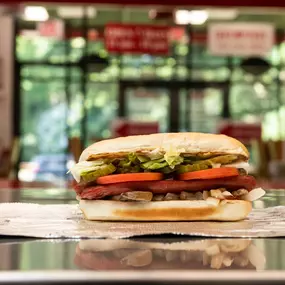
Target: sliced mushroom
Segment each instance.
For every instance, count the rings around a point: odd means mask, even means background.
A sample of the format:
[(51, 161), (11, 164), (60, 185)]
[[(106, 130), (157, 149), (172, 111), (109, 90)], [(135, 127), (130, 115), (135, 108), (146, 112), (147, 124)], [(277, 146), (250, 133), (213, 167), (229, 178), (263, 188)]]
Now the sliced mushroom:
[(165, 197), (164, 198), (165, 201), (175, 200), (179, 200), (179, 196), (177, 194), (171, 193), (167, 193)]
[(247, 266), (249, 262), (249, 259), (245, 257), (239, 255), (235, 257), (233, 262), (237, 265), (243, 267)]
[(115, 201), (120, 201), (121, 195), (115, 195), (110, 198)]
[(207, 266), (210, 262), (210, 258), (204, 251), (203, 256), (203, 266)]
[(244, 189), (241, 189), (237, 190), (232, 192), (232, 193), (235, 197), (239, 197), (245, 195), (249, 194), (248, 193), (248, 190)]
[(228, 198), (234, 198), (234, 197), (229, 191), (226, 191), (222, 192), (222, 195), (225, 196), (223, 197), (227, 199)]
[(211, 262), (211, 268), (215, 269), (219, 269), (221, 268), (223, 263), (224, 255), (223, 253), (220, 253), (212, 257)]
[(235, 242), (225, 240), (221, 242), (219, 246), (220, 246), (220, 250), (223, 252), (227, 253), (240, 252), (241, 248), (240, 244)]
[(130, 251), (126, 249), (121, 248), (119, 249), (113, 250), (113, 255), (118, 258), (123, 258), (127, 256), (130, 252)]
[(190, 193), (185, 191), (182, 191), (180, 194), (180, 199), (183, 200), (195, 200), (196, 198), (195, 199), (195, 195), (194, 193)]
[(158, 195), (154, 195), (152, 200), (155, 201), (163, 201), (164, 199), (164, 195), (160, 194)]
[(165, 258), (167, 262), (170, 262), (179, 258), (179, 256), (178, 252), (170, 250), (166, 250), (165, 253)]
[(151, 264), (152, 260), (152, 251), (148, 249), (146, 250), (140, 250), (130, 254), (125, 257), (121, 260), (121, 263), (129, 266), (138, 267), (143, 267), (148, 265)]
[(193, 259), (193, 256), (192, 256), (190, 251), (189, 251), (183, 250), (185, 251), (181, 251), (179, 255), (180, 255), (180, 258), (181, 262), (185, 263)]
[(206, 255), (213, 256), (219, 254), (220, 252), (219, 246), (216, 244), (213, 245), (205, 249), (205, 252), (208, 254)]
[(223, 197), (222, 192), (220, 189), (212, 189), (214, 190), (210, 190), (210, 196), (218, 199), (224, 199), (224, 195)]
[(123, 193), (121, 194), (121, 198), (126, 199), (128, 201), (151, 201), (153, 197), (153, 196), (152, 192), (142, 191), (131, 191), (129, 192)]
[(164, 250), (162, 249), (154, 249), (154, 253), (156, 256), (164, 258), (165, 257)]
[(207, 199), (209, 196), (209, 191), (203, 191), (203, 199), (206, 200), (207, 200)]
[(233, 262), (233, 258), (229, 257), (230, 256), (225, 256), (223, 260), (223, 264), (227, 267), (230, 267), (231, 266)]
[(201, 192), (196, 192), (195, 195), (196, 200), (203, 200), (203, 193)]

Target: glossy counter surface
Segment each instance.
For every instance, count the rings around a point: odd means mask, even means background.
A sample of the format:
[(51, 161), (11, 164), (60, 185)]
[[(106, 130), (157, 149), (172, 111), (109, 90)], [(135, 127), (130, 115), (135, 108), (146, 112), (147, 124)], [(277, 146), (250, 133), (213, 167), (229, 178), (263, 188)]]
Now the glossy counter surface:
[[(231, 282), (243, 280), (262, 283), (267, 280), (285, 280), (285, 239), (222, 239), (190, 238), (175, 236), (155, 236), (136, 239), (112, 240), (38, 240), (31, 239), (0, 237), (0, 282), (12, 282), (21, 283), (37, 281), (44, 283), (63, 281), (70, 283), (79, 283), (84, 281), (117, 283), (137, 280), (175, 283), (189, 280), (202, 281), (210, 281), (232, 280)], [(0, 202), (27, 202), (48, 204), (53, 203), (76, 203), (73, 192), (69, 190), (51, 189), (34, 189), (12, 190), (0, 190)], [(256, 202), (254, 206), (260, 208), (278, 205), (285, 205), (285, 190), (269, 191), (261, 201)]]

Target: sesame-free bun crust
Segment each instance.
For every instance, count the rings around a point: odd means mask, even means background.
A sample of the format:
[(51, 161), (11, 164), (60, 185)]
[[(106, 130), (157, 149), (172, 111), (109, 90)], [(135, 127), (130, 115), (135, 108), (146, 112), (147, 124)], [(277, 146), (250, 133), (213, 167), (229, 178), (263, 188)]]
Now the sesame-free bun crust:
[(104, 252), (111, 251), (119, 249), (150, 249), (175, 250), (200, 251), (204, 251), (208, 248), (215, 245), (221, 245), (224, 252), (231, 252), (235, 253), (240, 252), (244, 250), (251, 244), (251, 240), (247, 239), (212, 239), (179, 241), (177, 242), (173, 241), (165, 243), (157, 241), (155, 242), (151, 241), (149, 242), (143, 241), (139, 241), (127, 239), (98, 239), (94, 240), (93, 239), (89, 240), (84, 240), (80, 241), (78, 245), (80, 250), (95, 252)]
[(123, 137), (96, 142), (84, 150), (80, 157), (79, 161), (91, 160), (99, 158), (117, 155), (119, 156), (131, 152), (148, 152), (156, 150), (163, 152), (173, 151), (174, 150), (182, 154), (184, 153), (191, 154), (205, 153), (214, 154), (232, 154), (240, 156), (244, 160), (248, 160), (249, 155), (248, 151), (244, 145), (236, 139), (223, 135), (199, 133), (192, 133), (162, 133), (147, 135), (133, 136)]
[(252, 208), (251, 202), (240, 200), (225, 200), (216, 205), (204, 200), (190, 201), (172, 201), (150, 202), (124, 202), (104, 200), (80, 200), (79, 206), (87, 220), (108, 221), (236, 221), (244, 219), (250, 212)]

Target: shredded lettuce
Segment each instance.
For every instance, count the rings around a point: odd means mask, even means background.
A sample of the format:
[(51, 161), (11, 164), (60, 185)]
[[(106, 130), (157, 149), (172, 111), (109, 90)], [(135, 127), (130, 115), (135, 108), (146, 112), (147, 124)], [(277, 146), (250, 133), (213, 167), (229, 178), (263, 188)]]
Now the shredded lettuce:
[(168, 164), (170, 168), (174, 169), (176, 165), (180, 165), (184, 161), (183, 156), (182, 158), (179, 154), (178, 156), (167, 156), (167, 158), (165, 159)]
[(184, 159), (181, 155), (180, 157), (180, 152), (174, 147), (171, 145), (169, 145), (169, 146), (165, 154), (164, 153), (164, 158), (170, 168), (174, 169), (176, 165), (183, 163)]
[(137, 155), (134, 153), (129, 153), (126, 159), (124, 160), (127, 160), (132, 163), (136, 163), (138, 158), (137, 159)]
[(138, 159), (141, 163), (146, 162), (150, 160), (150, 158), (142, 155), (138, 155), (137, 157)]
[(160, 149), (154, 149), (156, 150), (151, 150), (153, 151), (146, 153), (148, 154), (144, 154), (151, 160), (155, 160), (160, 158), (163, 157), (164, 154), (163, 153)]
[(159, 158), (161, 159), (151, 160), (149, 161), (141, 164), (141, 167), (146, 170), (157, 170), (162, 168), (168, 166), (168, 164), (165, 160), (164, 158)]

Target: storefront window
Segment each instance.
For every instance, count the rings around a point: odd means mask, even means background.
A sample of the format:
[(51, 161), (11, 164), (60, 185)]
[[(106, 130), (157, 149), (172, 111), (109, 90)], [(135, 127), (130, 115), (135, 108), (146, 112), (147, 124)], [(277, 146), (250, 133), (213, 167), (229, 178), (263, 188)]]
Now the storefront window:
[[(125, 115), (134, 120), (149, 121), (159, 121), (160, 131), (164, 132), (169, 130), (170, 109), (172, 96), (178, 96), (179, 114), (179, 126), (177, 130), (192, 131), (215, 132), (223, 111), (224, 97), (225, 92), (230, 93), (230, 113), (233, 119), (247, 122), (262, 121), (263, 127), (263, 138), (268, 139), (277, 139), (285, 135), (281, 129), (281, 119), (285, 112), (280, 104), (285, 104), (285, 70), (282, 65), (285, 61), (285, 43), (277, 44), (265, 59), (270, 65), (267, 71), (257, 75), (244, 70), (241, 65), (243, 58), (211, 55), (207, 47), (207, 26), (193, 27), (191, 33), (187, 27), (175, 26), (167, 22), (170, 28), (170, 37), (169, 54), (163, 56), (144, 54), (109, 54), (104, 45), (104, 26), (110, 22), (135, 23), (157, 25), (165, 23), (150, 20), (147, 8), (140, 9), (112, 7), (108, 10), (98, 7), (97, 17), (87, 19), (87, 32), (83, 28), (82, 19), (67, 20), (67, 35), (60, 40), (24, 33), (25, 28), (36, 32), (36, 24), (20, 22), (20, 30), (17, 37), (17, 58), (20, 69), (20, 82), (22, 106), (21, 124), (23, 153), (22, 162), (32, 161), (37, 155), (67, 154), (68, 139), (75, 136), (81, 137), (84, 129), (87, 135), (85, 144), (89, 144), (97, 140), (111, 137), (110, 125), (112, 120), (117, 117), (121, 103), (119, 99), (121, 81), (141, 84), (145, 95), (138, 94), (142, 91), (135, 87), (126, 88)], [(102, 59), (106, 62), (100, 66), (90, 60), (93, 55)], [(157, 87), (148, 86), (146, 82), (155, 82)], [(48, 120), (49, 116), (53, 116), (53, 122)], [(88, 39), (84, 39), (84, 34), (88, 34)], [(44, 143), (39, 143), (48, 136)], [(272, 123), (275, 127), (271, 128)]]

